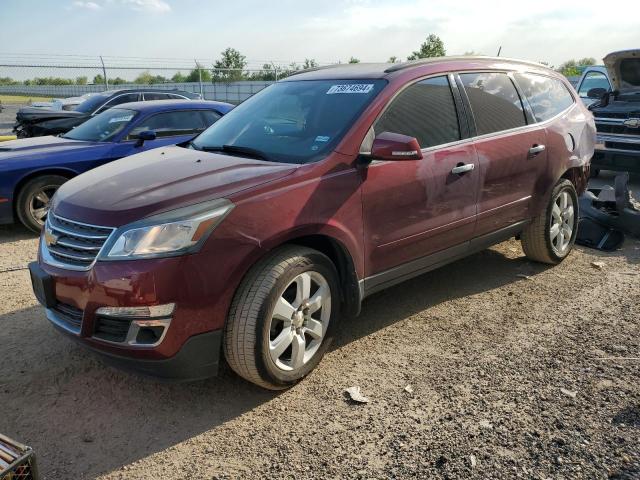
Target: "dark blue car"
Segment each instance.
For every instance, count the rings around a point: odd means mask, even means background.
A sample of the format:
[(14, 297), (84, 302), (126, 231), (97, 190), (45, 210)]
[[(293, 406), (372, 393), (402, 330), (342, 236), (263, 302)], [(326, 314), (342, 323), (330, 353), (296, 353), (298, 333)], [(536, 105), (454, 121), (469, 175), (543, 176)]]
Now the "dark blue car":
[(11, 223), (17, 218), (27, 227), (35, 231), (40, 231), (46, 217), (50, 199), (59, 186), (72, 177), (108, 162), (158, 147), (180, 143), (189, 140), (207, 128), (223, 115), (232, 109), (233, 105), (219, 102), (167, 100), (122, 104), (101, 113), (63, 135), (31, 138), (0, 143), (0, 224)]

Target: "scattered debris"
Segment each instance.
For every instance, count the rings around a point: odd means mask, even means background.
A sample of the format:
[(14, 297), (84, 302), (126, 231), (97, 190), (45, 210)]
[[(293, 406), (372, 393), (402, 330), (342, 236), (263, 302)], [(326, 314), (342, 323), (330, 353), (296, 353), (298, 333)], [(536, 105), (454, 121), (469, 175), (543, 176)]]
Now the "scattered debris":
[(534, 278), (530, 276), (525, 274), (517, 274), (516, 277), (522, 278), (526, 280), (531, 280)]
[(404, 387), (404, 391), (406, 391), (408, 393), (413, 394), (414, 390), (412, 386), (409, 384)]
[(605, 269), (603, 268), (607, 265), (606, 264), (605, 262), (597, 261), (593, 261), (592, 263), (591, 261), (591, 266), (600, 270)]
[(481, 428), (488, 429), (493, 429), (493, 425), (490, 421), (486, 420), (482, 420), (478, 423)]
[(469, 458), (470, 460), (470, 462), (471, 468), (475, 468), (477, 465), (477, 459), (475, 455), (471, 454)]
[(560, 391), (565, 395), (571, 398), (576, 398), (577, 392), (578, 391), (574, 391), (563, 388), (561, 388)]
[(360, 386), (353, 386), (343, 390), (349, 397), (353, 402), (360, 403), (368, 403), (371, 401), (366, 397), (361, 394)]

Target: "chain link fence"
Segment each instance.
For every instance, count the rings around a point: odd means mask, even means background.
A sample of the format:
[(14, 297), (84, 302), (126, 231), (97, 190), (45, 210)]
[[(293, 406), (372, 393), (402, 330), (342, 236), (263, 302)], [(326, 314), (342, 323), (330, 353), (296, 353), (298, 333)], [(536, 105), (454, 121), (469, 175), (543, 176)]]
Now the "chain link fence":
[(210, 59), (196, 59), (190, 60), (165, 58), (111, 57), (91, 57), (71, 55), (51, 55), (0, 54), (0, 95), (62, 98), (80, 96), (87, 93), (124, 88), (150, 88), (162, 90), (176, 89), (200, 94), (204, 99), (222, 101), (237, 104), (274, 82), (289, 75), (305, 65), (294, 62), (285, 65), (274, 62), (265, 62), (248, 65), (243, 68), (215, 68), (215, 62)]

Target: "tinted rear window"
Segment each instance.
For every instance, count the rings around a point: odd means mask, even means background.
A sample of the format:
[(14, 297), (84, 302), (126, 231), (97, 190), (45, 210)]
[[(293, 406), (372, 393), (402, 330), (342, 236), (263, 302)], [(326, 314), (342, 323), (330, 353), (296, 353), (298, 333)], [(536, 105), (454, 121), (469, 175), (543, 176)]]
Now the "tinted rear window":
[(406, 88), (394, 99), (377, 122), (374, 128), (376, 135), (386, 131), (415, 137), (422, 148), (426, 148), (459, 140), (460, 134), (456, 109), (451, 89), (447, 77), (442, 76), (423, 80)]
[(545, 121), (557, 115), (568, 108), (574, 103), (574, 99), (567, 88), (564, 83), (557, 79), (540, 75), (527, 73), (523, 74), (515, 74), (516, 80), (532, 108), (535, 117), (537, 121)]
[(524, 110), (518, 93), (510, 78), (504, 73), (488, 72), (490, 73), (462, 73), (460, 76), (470, 102), (476, 126), (477, 134), (482, 135), (512, 129), (526, 125)]

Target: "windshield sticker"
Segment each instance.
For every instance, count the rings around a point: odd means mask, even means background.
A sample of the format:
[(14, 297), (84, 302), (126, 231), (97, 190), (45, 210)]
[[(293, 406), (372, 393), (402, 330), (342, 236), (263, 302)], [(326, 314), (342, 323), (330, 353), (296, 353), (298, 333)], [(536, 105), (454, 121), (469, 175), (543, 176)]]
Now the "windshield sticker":
[(111, 118), (108, 123), (126, 122), (132, 119), (133, 118), (133, 114), (129, 115), (126, 115), (118, 117)]
[(315, 142), (328, 142), (330, 138), (329, 136), (318, 136), (315, 138)]
[(375, 84), (345, 84), (343, 85), (334, 85), (330, 87), (326, 94), (328, 95), (335, 94), (368, 94), (373, 88)]

